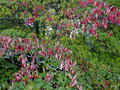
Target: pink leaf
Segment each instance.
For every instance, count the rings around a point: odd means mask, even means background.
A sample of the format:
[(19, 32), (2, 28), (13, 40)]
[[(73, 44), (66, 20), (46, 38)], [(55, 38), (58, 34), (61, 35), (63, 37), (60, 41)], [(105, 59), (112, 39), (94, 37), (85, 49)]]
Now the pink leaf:
[(80, 3), (83, 9), (85, 6), (87, 6), (88, 2), (84, 1), (80, 1)]
[(79, 27), (77, 23), (74, 23), (74, 27), (76, 28), (80, 28)]
[(114, 6), (111, 6), (110, 9), (111, 12), (114, 12), (118, 10), (119, 9)]
[(49, 47), (48, 52), (50, 55), (54, 55), (54, 51), (53, 53), (52, 48), (50, 48)]
[(75, 80), (70, 83), (70, 87), (74, 88), (74, 87), (77, 83), (77, 81)]
[(34, 74), (34, 79), (38, 79), (39, 78), (37, 74)]
[(120, 19), (119, 17), (116, 21), (117, 24), (120, 25)]
[(115, 15), (111, 14), (113, 15), (111, 15), (108, 17), (109, 21), (111, 21), (113, 25), (115, 20)]
[(104, 27), (106, 30), (109, 26), (109, 24), (107, 23), (106, 24), (105, 22)]
[(29, 18), (29, 24), (33, 24), (34, 20), (34, 18)]

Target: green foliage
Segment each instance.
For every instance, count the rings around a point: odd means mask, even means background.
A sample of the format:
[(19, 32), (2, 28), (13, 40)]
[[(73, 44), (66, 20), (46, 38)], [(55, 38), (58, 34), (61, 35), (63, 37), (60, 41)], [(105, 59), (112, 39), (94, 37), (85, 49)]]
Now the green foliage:
[[(91, 35), (86, 38), (87, 33), (82, 33), (84, 26), (79, 24), (80, 28), (75, 29), (74, 24), (75, 20), (71, 21), (70, 17), (71, 12), (68, 11), (71, 10), (76, 6), (80, 9), (77, 9), (75, 15), (80, 14), (83, 20), (87, 17), (87, 12), (83, 13), (84, 15), (81, 14), (81, 12), (88, 11), (92, 12), (92, 10), (95, 6), (83, 8), (79, 5), (79, 0), (33, 0), (35, 1), (29, 0), (27, 4), (21, 7), (21, 3), (26, 0), (19, 0), (19, 2), (16, 0), (13, 3), (8, 0), (1, 0), (0, 3), (0, 36), (8, 36), (13, 37), (13, 41), (20, 37), (19, 41), (29, 37), (31, 40), (29, 45), (32, 44), (32, 48), (30, 52), (24, 50), (20, 52), (22, 58), (27, 57), (24, 59), (28, 58), (28, 61), (31, 61), (32, 57), (36, 57), (35, 61), (35, 65), (39, 65), (37, 67), (38, 71), (39, 79), (32, 78), (32, 80), (28, 80), (28, 85), (24, 81), (20, 82), (17, 82), (12, 85), (10, 84), (13, 79), (13, 74), (16, 72), (21, 72), (17, 69), (18, 67), (10, 60), (0, 58), (0, 89), (5, 90), (3, 89), (16, 90), (55, 90), (77, 90), (77, 85), (80, 85), (83, 87), (83, 90), (98, 90), (105, 89), (116, 90), (120, 88), (120, 47), (119, 49), (120, 43), (120, 27), (116, 25), (110, 25), (110, 27), (105, 30), (102, 28), (98, 29), (99, 36), (97, 39)], [(69, 53), (67, 52), (61, 60), (56, 60), (64, 53), (60, 52), (57, 57), (56, 55), (50, 56), (49, 51), (52, 53), (52, 49), (54, 53), (56, 52), (54, 46), (57, 41), (71, 50), (72, 61), (77, 63), (74, 69), (76, 70), (77, 76), (77, 84), (74, 88), (71, 88), (70, 85), (71, 80), (68, 75), (71, 74), (69, 71), (65, 72), (62, 70), (60, 70), (61, 61), (65, 60)], [(24, 24), (30, 18), (34, 19), (40, 24), (36, 25), (33, 21), (33, 25), (29, 25), (27, 28)], [(120, 7), (119, 0), (103, 0), (111, 4)], [(31, 39), (32, 31), (29, 30), (36, 30), (36, 26), (38, 31), (38, 35), (40, 39), (38, 40), (37, 37)], [(79, 36), (69, 38), (70, 33), (73, 29), (74, 32), (75, 30), (80, 29), (78, 33)], [(33, 12), (38, 5), (44, 8), (37, 11), (39, 17), (35, 17)], [(54, 76), (50, 81), (45, 80), (47, 73), (49, 73)], [(45, 57), (37, 52), (42, 50), (49, 55)], [(14, 44), (15, 46), (20, 45), (27, 46), (28, 44), (22, 41), (18, 44)], [(56, 27), (60, 24), (66, 25), (60, 30)], [(44, 41), (39, 41), (43, 38), (47, 39), (44, 44)], [(108, 33), (112, 33), (114, 35), (109, 37)], [(47, 26), (52, 29), (51, 31), (47, 30)], [(27, 62), (27, 67), (32, 64)], [(26, 15), (25, 13), (26, 7), (28, 11)], [(13, 46), (13, 53), (16, 48)], [(16, 53), (15, 51), (16, 57), (20, 57)], [(69, 26), (67, 23), (73, 23)], [(9, 50), (12, 51), (12, 45)], [(7, 40), (5, 42), (12, 43)], [(8, 49), (1, 46), (0, 49), (2, 48)], [(49, 15), (52, 20), (49, 20)], [(89, 30), (91, 25), (89, 25), (88, 28)], [(58, 31), (58, 36), (55, 35)], [(89, 22), (91, 24), (94, 20)], [(61, 45), (60, 48), (64, 48)], [(41, 48), (38, 49), (39, 45)], [(68, 16), (65, 14), (67, 12)], [(52, 48), (51, 49), (48, 50), (48, 48)], [(5, 43), (3, 44), (8, 46)], [(97, 8), (99, 8), (99, 4), (98, 6)], [(7, 52), (4, 53), (7, 54)]]
[(19, 27), (14, 28), (16, 29), (13, 28), (4, 30), (1, 30), (0, 35), (7, 36), (12, 36), (14, 38), (21, 37), (23, 38), (28, 37), (26, 38), (31, 37), (32, 32), (28, 30), (23, 31), (25, 30), (20, 30)]
[[(92, 57), (92, 53), (90, 51), (88, 46), (85, 42), (83, 37), (80, 36), (75, 38), (71, 39), (65, 36), (64, 35), (61, 39), (60, 37), (60, 42), (64, 45), (71, 49), (72, 49), (73, 53), (73, 57), (82, 58), (86, 59), (90, 59)], [(77, 56), (76, 54), (77, 52)]]
[[(120, 83), (120, 78), (119, 74), (120, 64), (119, 66), (120, 60), (119, 56), (120, 58), (119, 41), (119, 37), (118, 37), (120, 33), (118, 32), (119, 28), (120, 27), (114, 26), (116, 27), (110, 27), (114, 29), (113, 36), (111, 37), (109, 37), (107, 33), (101, 33), (98, 39), (93, 38), (95, 37), (90, 37), (86, 39), (83, 39), (85, 38), (81, 36), (71, 39), (66, 36), (59, 38), (60, 43), (61, 43), (71, 49), (72, 49), (73, 54), (72, 55), (73, 61), (76, 61), (77, 63), (76, 70), (78, 74), (78, 83), (83, 86), (84, 89), (103, 89), (101, 88), (108, 89), (118, 89), (120, 86), (119, 81)], [(62, 72), (57, 72), (53, 70), (58, 67), (61, 64), (55, 61), (57, 60), (51, 58), (45, 63), (48, 63), (44, 65), (42, 65), (45, 69), (46, 67), (46, 72), (39, 73), (39, 77), (41, 77), (37, 80), (31, 81), (30, 80), (28, 85), (24, 84), (24, 82), (19, 82), (14, 84), (13, 86), (9, 87), (9, 89), (14, 90), (21, 90), (19, 89), (27, 90), (28, 88), (32, 90), (37, 90), (41, 88), (41, 89), (45, 88), (44, 89), (52, 90), (55, 89), (64, 90), (64, 89), (75, 90), (69, 87), (70, 80), (71, 79), (67, 78), (67, 72), (65, 76)], [(52, 72), (54, 72), (54, 78), (52, 81), (48, 82), (44, 80), (46, 76), (46, 75), (49, 71)], [(49, 39), (51, 43), (47, 46), (51, 47), (54, 46), (54, 45), (57, 40), (51, 40)], [(106, 80), (108, 80), (110, 85), (108, 86), (106, 86)], [(51, 65), (53, 69), (50, 69), (47, 65), (47, 64)], [(54, 85), (55, 87), (55, 88), (53, 87)], [(47, 40), (46, 43), (47, 45)]]
[(10, 87), (9, 90), (29, 90), (27, 89), (32, 90), (38, 90), (42, 89), (49, 90), (67, 90), (65, 89), (69, 90), (67, 89), (71, 90), (75, 90), (71, 88), (68, 86), (68, 84), (70, 81), (71, 80), (67, 79), (68, 78), (63, 75), (65, 74), (59, 73), (57, 77), (58, 77), (56, 81), (56, 79), (49, 82), (48, 82), (42, 79), (44, 78), (46, 78), (42, 76), (47, 74), (45, 73), (43, 73), (39, 75), (41, 77), (39, 79), (35, 80), (34, 81), (34, 82), (30, 80), (29, 82), (31, 82), (29, 84), (25, 85), (24, 82), (19, 82), (14, 84), (14, 86)]
[(120, 47), (119, 49), (120, 43), (120, 39), (119, 37), (120, 33), (118, 32), (120, 29), (120, 27), (116, 26), (111, 26), (110, 30), (111, 29), (113, 29), (113, 36), (111, 37), (107, 35), (109, 34), (105, 33), (101, 33), (99, 38), (97, 39), (96, 39), (93, 37), (89, 38), (90, 47), (89, 45), (89, 47), (92, 53), (96, 53), (98, 58), (101, 60), (106, 61), (106, 63), (109, 63), (109, 65), (113, 65), (112, 64), (113, 61), (116, 66), (117, 63), (118, 65), (120, 61), (119, 61), (115, 59), (119, 59), (120, 55)]
[(11, 80), (12, 80), (15, 78), (13, 77), (15, 72), (17, 71), (17, 66), (13, 64), (12, 65), (10, 60), (9, 63), (7, 60), (0, 58), (0, 90), (4, 90), (8, 89), (11, 84)]
[[(114, 25), (113, 27), (112, 24), (110, 29), (113, 30), (113, 36), (111, 37), (107, 35), (109, 34), (105, 32), (103, 33), (100, 29), (100, 35), (98, 39), (96, 39), (93, 37), (86, 38), (85, 41), (83, 37), (79, 37), (81, 36), (72, 39), (68, 39), (70, 38), (63, 36), (65, 37), (60, 38), (61, 43), (62, 43), (73, 50), (73, 57), (79, 57), (83, 59), (81, 62), (81, 60), (76, 61), (81, 65), (79, 66), (82, 70), (77, 69), (79, 70), (76, 71), (80, 71), (78, 76), (80, 81), (79, 82), (84, 88), (93, 89), (99, 89), (103, 87), (104, 88), (108, 88), (108, 87), (105, 86), (105, 80), (107, 80), (110, 82), (110, 86), (109, 88), (113, 89), (118, 89), (120, 86), (119, 82), (120, 82), (119, 78), (120, 60), (120, 47), (119, 49), (120, 43), (120, 37), (119, 39), (120, 31), (119, 33), (120, 27)], [(77, 52), (77, 56), (76, 55)]]
[(106, 2), (110, 4), (115, 6), (120, 7), (120, 0), (103, 0)]

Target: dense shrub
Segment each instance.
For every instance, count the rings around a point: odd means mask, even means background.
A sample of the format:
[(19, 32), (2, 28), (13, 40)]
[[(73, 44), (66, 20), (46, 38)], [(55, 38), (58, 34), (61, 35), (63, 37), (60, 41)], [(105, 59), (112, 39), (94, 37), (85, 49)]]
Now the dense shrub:
[[(18, 81), (18, 83), (15, 83), (9, 88), (14, 89), (19, 85), (21, 89), (26, 88), (26, 90), (29, 88), (34, 89), (40, 89), (38, 88), (45, 89), (63, 89), (61, 88), (68, 89), (73, 88), (71, 87), (78, 88), (84, 88), (92, 89), (105, 88), (114, 89), (119, 87), (119, 80), (120, 82), (119, 75), (119, 63), (118, 65), (119, 59), (119, 55), (114, 61), (114, 57), (110, 57), (104, 56), (108, 50), (107, 49), (104, 55), (103, 53), (105, 50), (103, 46), (101, 49), (101, 42), (100, 41), (103, 36), (102, 36), (96, 40), (96, 39), (91, 37), (92, 41), (96, 41), (98, 42), (96, 43), (91, 42), (91, 44), (86, 43), (82, 37), (78, 37), (71, 39), (66, 37), (60, 38), (59, 43), (55, 43), (56, 41), (42, 39), (42, 41), (39, 41), (36, 36), (35, 37), (33, 33), (33, 38), (25, 39), (20, 38), (16, 39), (13, 39), (10, 37), (1, 37), (2, 45), (7, 45), (6, 42), (8, 41), (10, 46), (6, 51), (5, 55), (2, 56), (6, 58), (6, 54), (9, 58), (10, 51), (7, 55), (7, 53), (10, 49), (13, 53), (13, 57), (17, 57), (14, 60), (14, 62), (19, 62), (18, 67), (20, 62), (19, 60), (20, 58), (22, 67), (18, 73), (15, 73), (15, 80), (12, 81), (14, 82)], [(66, 63), (66, 67), (70, 67), (66, 60), (71, 60), (68, 58), (71, 58), (73, 62), (68, 62), (71, 63), (76, 62), (75, 69), (74, 73), (76, 73), (77, 77), (70, 71), (71, 73), (70, 75), (69, 70), (70, 69), (65, 68), (63, 63)], [(21, 79), (17, 78), (21, 75), (27, 71), (25, 70), (27, 70), (32, 73), (33, 77), (29, 77), (29, 75), (25, 74), (27, 76), (22, 76), (23, 78)], [(27, 44), (28, 46), (30, 42), (32, 45), (30, 51), (25, 51), (28, 50), (26, 46)], [(35, 72), (28, 68), (32, 65), (34, 66)], [(110, 39), (104, 41), (110, 41), (113, 37), (108, 38), (108, 35), (107, 38), (103, 38), (106, 39)], [(14, 41), (17, 41), (16, 44), (10, 44)], [(67, 46), (68, 47), (61, 46), (60, 43), (61, 43)], [(19, 44), (22, 45), (21, 48), (17, 48)], [(109, 47), (112, 47), (114, 44), (111, 43)], [(12, 49), (11, 45), (17, 47)], [(72, 78), (74, 78), (73, 81), (75, 80), (76, 81), (72, 83)], [(11, 38), (12, 39), (9, 43), (9, 38)], [(71, 47), (71, 50), (67, 49)], [(118, 62), (115, 62), (117, 58)], [(21, 61), (25, 59), (25, 62)], [(38, 81), (36, 79), (39, 77)], [(98, 49), (93, 49), (93, 48), (97, 48)], [(62, 52), (66, 52), (66, 54), (64, 53)], [(18, 57), (18, 53), (20, 54)], [(34, 64), (32, 64), (33, 62), (34, 60)], [(116, 65), (116, 67), (112, 66)], [(103, 34), (106, 35), (108, 34)], [(96, 46), (99, 45), (100, 45), (100, 46)], [(25, 48), (27, 49), (23, 49), (24, 48)], [(66, 72), (63, 71), (65, 70)], [(75, 87), (74, 84), (76, 85)]]
[[(43, 0), (39, 1), (37, 0), (31, 1), (18, 0), (20, 1), (12, 0), (8, 1), (0, 0), (0, 18), (2, 25), (0, 25), (0, 69), (0, 78), (2, 78), (0, 81), (0, 89), (19, 90), (54, 90), (52, 89), (69, 90), (87, 90), (85, 89), (92, 90), (108, 90), (116, 90), (120, 88), (120, 53), (120, 48), (119, 50), (120, 42), (120, 26), (120, 12), (118, 7), (96, 0), (87, 0), (83, 1), (75, 0), (47, 0), (49, 1)], [(112, 3), (110, 0), (107, 3)], [(35, 33), (32, 32), (36, 29)]]
[(0, 88), (1, 90), (5, 90), (8, 89), (11, 82), (11, 80), (15, 79), (14, 78), (14, 74), (18, 69), (16, 65), (15, 64), (11, 64), (11, 60), (8, 61), (5, 59), (0, 58)]

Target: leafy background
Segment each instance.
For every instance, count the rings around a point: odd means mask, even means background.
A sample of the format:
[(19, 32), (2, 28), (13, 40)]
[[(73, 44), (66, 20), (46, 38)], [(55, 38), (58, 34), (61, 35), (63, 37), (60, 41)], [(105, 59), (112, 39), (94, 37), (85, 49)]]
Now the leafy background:
[[(71, 49), (73, 52), (72, 57), (77, 63), (76, 70), (78, 74), (78, 84), (82, 85), (83, 86), (83, 90), (99, 90), (103, 89), (108, 90), (108, 89), (113, 90), (119, 90), (120, 86), (120, 47), (119, 49), (120, 43), (120, 31), (119, 33), (120, 27), (116, 25), (110, 25), (109, 29), (113, 32), (113, 36), (109, 37), (107, 32), (102, 33), (102, 30), (99, 30), (100, 35), (98, 39), (94, 38), (93, 36), (87, 39), (83, 36), (78, 36), (72, 39), (68, 38), (68, 37), (63, 35), (61, 38), (59, 38), (60, 43)], [(18, 66), (15, 64), (11, 63), (11, 61), (6, 59), (0, 58), (0, 89), (3, 90), (9, 89), (12, 90), (40, 90), (38, 89), (51, 90), (55, 89), (64, 90), (76, 90), (74, 89), (69, 87), (70, 79), (61, 72), (53, 74), (58, 78), (56, 78), (49, 82), (47, 82), (43, 79), (47, 76), (47, 72), (39, 73), (39, 79), (32, 81), (34, 80), (29, 80), (30, 83), (26, 85), (22, 82), (16, 82), (13, 87), (11, 84), (11, 80), (15, 79), (14, 78), (14, 73), (20, 70), (18, 70)], [(14, 38), (22, 37), (23, 38), (31, 38), (32, 33), (34, 32), (31, 26), (27, 27), (24, 25), (20, 23), (14, 25), (13, 23), (17, 21), (14, 19), (9, 21), (7, 20), (0, 20), (0, 36), (10, 36)], [(4, 15), (6, 14), (12, 16), (9, 10), (6, 6), (0, 6), (2, 12), (0, 12), (0, 19), (5, 18), (10, 18), (7, 16)], [(115, 6), (120, 7), (120, 1), (118, 0), (103, 0), (106, 2), (110, 4)], [(51, 45), (54, 45), (54, 42), (58, 41), (58, 37), (57, 39), (50, 38), (49, 36), (43, 36), (41, 32), (40, 36), (39, 34), (40, 38), (45, 38), (51, 40)], [(64, 9), (66, 1), (64, 0), (60, 0), (64, 2), (59, 5)], [(73, 0), (74, 2), (67, 2), (68, 5), (74, 6), (74, 4), (72, 4), (77, 0)], [(45, 26), (42, 22), (41, 25), (43, 31), (45, 30)], [(107, 87), (106, 85), (106, 79), (110, 83)], [(56, 63), (51, 63), (55, 66), (59, 65)], [(47, 1), (42, 4), (44, 4), (48, 3)], [(9, 2), (7, 0), (3, 2)], [(54, 85), (58, 85), (56, 86), (54, 88)], [(58, 21), (54, 22), (57, 23), (57, 22)]]

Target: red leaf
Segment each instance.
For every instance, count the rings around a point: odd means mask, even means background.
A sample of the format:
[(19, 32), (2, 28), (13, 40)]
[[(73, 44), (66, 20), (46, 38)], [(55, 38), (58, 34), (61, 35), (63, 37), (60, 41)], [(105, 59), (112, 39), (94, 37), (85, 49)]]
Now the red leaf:
[(113, 15), (110, 15), (108, 19), (112, 22), (113, 25), (115, 20), (115, 15), (111, 14)]
[(79, 27), (77, 23), (74, 23), (74, 27), (76, 28), (80, 28)]
[(108, 85), (110, 84), (108, 80), (105, 80), (105, 81), (106, 86), (110, 86)]
[(110, 9), (111, 12), (117, 11), (119, 9), (114, 6), (111, 6)]
[(119, 17), (116, 21), (117, 24), (120, 25), (120, 19)]
[(14, 2), (14, 0), (9, 0), (12, 2)]
[(84, 1), (80, 1), (80, 3), (83, 9), (85, 6), (87, 6), (88, 2)]
[(37, 17), (38, 17), (38, 13), (35, 13), (34, 16)]
[(95, 1), (93, 0), (87, 0), (87, 2), (88, 2), (93, 5), (94, 5)]
[(38, 79), (39, 78), (37, 74), (34, 74), (34, 79)]
[(74, 81), (72, 80), (71, 84), (70, 82), (70, 87), (74, 88), (74, 87), (77, 83), (77, 81), (75, 79)]
[(18, 81), (22, 81), (22, 78), (18, 76), (15, 76), (15, 80)]
[(113, 34), (109, 32), (109, 36), (110, 38)]
[(104, 23), (104, 27), (106, 30), (109, 26), (109, 24), (107, 22), (105, 25)]
[(35, 70), (36, 69), (35, 65), (31, 65), (29, 68), (31, 69), (29, 70)]
[(34, 20), (34, 18), (29, 18), (29, 24), (33, 24)]
[(53, 53), (52, 48), (50, 48), (49, 47), (48, 52), (50, 55), (54, 55), (54, 51)]
[(48, 73), (45, 79), (47, 81), (48, 81), (52, 80), (52, 76), (49, 74)]
[(47, 54), (43, 51), (40, 51), (39, 53), (40, 55), (44, 55), (46, 58)]
[(87, 30), (85, 27), (84, 30), (85, 34)]
[(29, 78), (30, 79), (34, 78), (30, 75)]
[(28, 79), (23, 80), (25, 81), (25, 84), (28, 84)]

